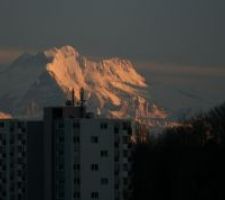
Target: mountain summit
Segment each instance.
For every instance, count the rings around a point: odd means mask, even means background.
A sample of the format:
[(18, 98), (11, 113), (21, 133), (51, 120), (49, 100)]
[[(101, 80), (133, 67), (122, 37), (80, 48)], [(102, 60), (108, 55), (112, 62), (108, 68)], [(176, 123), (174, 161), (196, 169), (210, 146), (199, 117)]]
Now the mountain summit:
[(25, 54), (20, 57), (0, 73), (0, 111), (11, 114), (16, 117), (41, 117), (43, 106), (51, 106), (62, 105), (68, 96), (69, 92), (73, 89), (75, 90), (75, 99), (79, 100), (79, 92), (80, 88), (84, 88), (86, 96), (88, 109), (96, 113), (109, 117), (132, 117), (136, 118), (141, 117), (147, 117), (151, 115), (161, 118), (165, 117), (165, 113), (158, 110), (155, 105), (151, 105), (148, 92), (148, 86), (144, 78), (135, 70), (134, 66), (129, 60), (116, 58), (106, 59), (97, 59), (99, 60), (90, 59), (79, 54), (75, 48), (71, 46), (65, 46), (60, 48), (53, 48), (33, 55)]

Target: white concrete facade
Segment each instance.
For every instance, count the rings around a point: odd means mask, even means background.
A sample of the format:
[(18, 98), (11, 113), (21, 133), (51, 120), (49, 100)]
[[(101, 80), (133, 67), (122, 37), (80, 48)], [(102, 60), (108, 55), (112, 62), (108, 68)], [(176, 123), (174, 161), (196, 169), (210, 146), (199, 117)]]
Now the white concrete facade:
[(55, 161), (56, 163), (55, 174), (56, 186), (55, 190), (57, 194), (56, 197), (57, 200), (69, 200), (73, 199), (86, 200), (96, 199), (101, 200), (118, 200), (129, 199), (131, 193), (130, 182), (130, 177), (131, 165), (130, 161), (131, 153), (130, 139), (132, 132), (130, 121), (124, 120), (103, 119), (93, 118), (81, 118), (79, 119), (59, 119), (54, 122), (56, 157)]

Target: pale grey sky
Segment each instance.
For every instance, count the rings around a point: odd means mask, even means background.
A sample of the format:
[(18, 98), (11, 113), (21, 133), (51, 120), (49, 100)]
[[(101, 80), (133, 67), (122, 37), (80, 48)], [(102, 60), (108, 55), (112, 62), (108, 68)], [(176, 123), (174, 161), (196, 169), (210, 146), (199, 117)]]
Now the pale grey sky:
[(114, 56), (127, 57), (136, 60), (154, 62), (168, 62), (185, 64), (208, 65), (218, 65), (225, 66), (225, 28), (224, 24), (225, 16), (225, 0), (18, 0), (0, 0), (0, 61), (9, 59), (8, 57), (18, 55), (14, 52), (20, 49), (35, 50), (68, 44), (75, 45), (79, 51), (85, 55), (100, 56)]

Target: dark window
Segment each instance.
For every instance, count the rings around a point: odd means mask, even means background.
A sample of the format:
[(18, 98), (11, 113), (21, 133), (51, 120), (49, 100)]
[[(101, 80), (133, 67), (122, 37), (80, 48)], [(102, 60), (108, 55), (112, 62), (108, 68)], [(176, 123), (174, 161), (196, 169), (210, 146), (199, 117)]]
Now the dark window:
[(74, 180), (74, 184), (80, 184), (80, 179), (79, 178), (75, 178)]
[(115, 162), (118, 162), (119, 160), (119, 156), (115, 156), (114, 159)]
[(23, 136), (22, 135), (20, 132), (17, 136), (18, 139), (21, 140)]
[(19, 188), (21, 188), (22, 184), (21, 182), (17, 182), (18, 189)]
[(80, 143), (80, 138), (77, 136), (75, 136), (74, 139), (74, 143)]
[(4, 128), (4, 122), (0, 122), (0, 128)]
[(18, 146), (17, 148), (18, 152), (23, 152), (23, 147), (22, 146)]
[(11, 145), (14, 144), (15, 141), (13, 137), (12, 139), (11, 137), (10, 142)]
[(63, 164), (59, 164), (59, 168), (61, 171), (64, 167), (64, 165)]
[(91, 138), (91, 142), (94, 143), (98, 143), (98, 137), (96, 136), (92, 136)]
[(10, 192), (13, 192), (15, 189), (12, 185), (10, 188)]
[(128, 151), (126, 150), (123, 151), (123, 156), (126, 157), (128, 157)]
[(106, 150), (102, 150), (101, 153), (101, 157), (108, 157), (108, 151)]
[(123, 165), (123, 169), (124, 171), (128, 171), (128, 164), (126, 163), (124, 164)]
[(22, 144), (25, 145), (26, 144), (26, 140), (22, 140)]
[(91, 194), (91, 198), (94, 199), (98, 199), (99, 195), (99, 193), (97, 192), (92, 192)]
[(130, 123), (128, 122), (123, 122), (123, 130), (128, 130), (130, 127)]
[(14, 163), (12, 163), (14, 162), (10, 163), (10, 168), (14, 168)]
[(25, 128), (21, 128), (21, 130), (23, 133), (27, 130)]
[(21, 170), (17, 170), (17, 174), (18, 176), (22, 176), (22, 171)]
[(80, 165), (78, 164), (74, 164), (74, 168), (75, 170), (79, 170), (80, 169)]
[(129, 140), (129, 137), (127, 136), (123, 136), (123, 144), (128, 144)]
[(62, 122), (60, 122), (58, 127), (61, 129), (65, 128), (64, 127), (64, 123)]
[(106, 123), (101, 123), (100, 126), (101, 129), (107, 129), (108, 128), (108, 124)]
[(119, 147), (119, 142), (115, 142), (114, 145), (115, 147)]
[(119, 127), (114, 127), (114, 133), (117, 134), (119, 133)]
[(128, 195), (127, 191), (123, 191), (123, 197), (124, 199), (128, 199)]
[(10, 175), (10, 179), (11, 181), (14, 180), (14, 176), (12, 175)]
[(80, 123), (78, 122), (74, 122), (73, 125), (74, 128), (79, 129), (80, 127)]
[(5, 145), (6, 145), (6, 140), (3, 140), (2, 144)]
[(119, 184), (116, 184), (114, 185), (115, 189), (119, 189)]
[(74, 194), (74, 198), (80, 198), (80, 193), (79, 192), (75, 192)]
[(62, 149), (58, 149), (58, 151), (59, 155), (63, 155), (64, 154), (64, 150)]
[(101, 184), (103, 185), (107, 185), (108, 183), (108, 179), (106, 178), (101, 178)]
[(91, 167), (92, 172), (93, 171), (97, 171), (98, 169), (98, 164), (92, 164)]
[(59, 137), (59, 142), (64, 142), (64, 137), (62, 136)]
[(127, 178), (123, 178), (123, 182), (126, 186), (128, 183), (128, 179)]
[(14, 123), (10, 124), (10, 132), (14, 132), (14, 124), (12, 124)]
[(130, 142), (129, 141), (128, 146), (129, 149), (132, 148), (132, 143)]
[(22, 122), (17, 122), (17, 128), (20, 129), (21, 129), (23, 125)]

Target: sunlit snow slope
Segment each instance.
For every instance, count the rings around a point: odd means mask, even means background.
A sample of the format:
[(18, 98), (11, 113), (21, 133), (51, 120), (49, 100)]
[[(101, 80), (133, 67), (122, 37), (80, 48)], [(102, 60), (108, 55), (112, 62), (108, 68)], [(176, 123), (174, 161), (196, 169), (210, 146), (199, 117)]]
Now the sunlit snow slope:
[(109, 117), (128, 117), (145, 118), (150, 116), (157, 118), (163, 118), (167, 115), (155, 105), (152, 105), (148, 93), (148, 86), (144, 78), (136, 72), (132, 63), (128, 60), (116, 58), (97, 60), (92, 60), (80, 55), (76, 49), (70, 46), (65, 46), (61, 48), (55, 48), (41, 52), (35, 55), (24, 54), (9, 66), (0, 72), (0, 111), (11, 114), (15, 117), (41, 117), (43, 106), (54, 106), (64, 104), (70, 90), (74, 88), (76, 99), (79, 100), (79, 91), (82, 86), (85, 90), (88, 101), (88, 109), (96, 113)]

